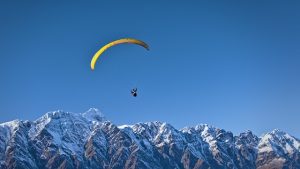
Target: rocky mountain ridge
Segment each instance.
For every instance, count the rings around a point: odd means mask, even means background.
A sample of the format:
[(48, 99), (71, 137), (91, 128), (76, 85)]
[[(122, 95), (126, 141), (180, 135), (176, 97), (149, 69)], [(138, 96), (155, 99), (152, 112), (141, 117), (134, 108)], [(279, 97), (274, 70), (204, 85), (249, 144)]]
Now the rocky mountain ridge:
[(208, 168), (215, 169), (230, 168), (234, 169), (275, 168), (300, 168), (300, 140), (280, 130), (274, 130), (259, 137), (255, 136), (251, 131), (247, 131), (235, 136), (228, 131), (204, 124), (198, 125), (194, 127), (188, 127), (178, 130), (169, 124), (156, 121), (155, 122), (139, 123), (132, 125), (117, 126), (110, 122), (105, 120), (105, 118), (98, 109), (92, 108), (83, 114), (60, 111), (49, 112), (35, 121), (26, 121), (16, 120), (0, 124), (0, 168), (5, 169), (16, 168), (20, 169), (55, 168), (110, 169), (124, 168), (151, 169), (197, 168), (202, 169)]

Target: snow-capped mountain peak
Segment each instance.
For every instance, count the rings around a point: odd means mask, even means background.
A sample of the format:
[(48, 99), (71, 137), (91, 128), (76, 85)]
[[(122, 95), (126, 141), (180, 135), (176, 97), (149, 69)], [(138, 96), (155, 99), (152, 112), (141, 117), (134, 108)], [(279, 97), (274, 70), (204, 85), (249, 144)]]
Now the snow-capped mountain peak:
[(82, 114), (83, 117), (90, 121), (98, 121), (100, 122), (105, 120), (105, 116), (101, 113), (99, 109), (95, 108), (90, 108), (89, 110), (83, 113)]

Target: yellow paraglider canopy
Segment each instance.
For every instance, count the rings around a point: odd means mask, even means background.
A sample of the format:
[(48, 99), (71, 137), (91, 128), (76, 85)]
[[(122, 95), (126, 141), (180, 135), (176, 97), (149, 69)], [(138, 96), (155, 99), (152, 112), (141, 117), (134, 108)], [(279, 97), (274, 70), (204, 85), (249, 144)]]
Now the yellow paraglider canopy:
[(124, 43), (130, 43), (139, 45), (147, 49), (148, 50), (149, 50), (149, 46), (144, 42), (143, 41), (131, 38), (125, 38), (117, 40), (116, 40), (107, 44), (104, 46), (99, 50), (95, 53), (91, 61), (91, 69), (94, 70), (96, 61), (97, 61), (101, 54), (109, 48), (116, 45)]

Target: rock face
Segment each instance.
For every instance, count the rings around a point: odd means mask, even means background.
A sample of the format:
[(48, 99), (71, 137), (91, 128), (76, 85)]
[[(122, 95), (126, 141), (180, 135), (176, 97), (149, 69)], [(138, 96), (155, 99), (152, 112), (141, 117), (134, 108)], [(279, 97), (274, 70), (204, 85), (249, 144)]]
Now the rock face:
[(105, 120), (104, 116), (96, 109), (91, 109), (84, 113), (78, 114), (60, 111), (50, 112), (35, 121), (21, 121), (17, 120), (0, 124), (0, 169), (41, 169), (45, 168), (54, 169), (60, 168), (77, 169), (117, 169), (121, 168), (142, 169), (172, 169), (176, 168), (193, 169), (252, 169), (256, 168), (260, 169), (279, 168), (300, 169), (300, 141), (294, 137), (282, 131), (275, 130), (260, 137), (255, 136), (251, 131), (247, 131), (237, 136), (228, 131), (207, 125), (198, 125), (194, 127), (189, 127), (178, 130), (166, 123), (158, 122), (139, 123), (134, 125), (129, 125), (117, 126)]

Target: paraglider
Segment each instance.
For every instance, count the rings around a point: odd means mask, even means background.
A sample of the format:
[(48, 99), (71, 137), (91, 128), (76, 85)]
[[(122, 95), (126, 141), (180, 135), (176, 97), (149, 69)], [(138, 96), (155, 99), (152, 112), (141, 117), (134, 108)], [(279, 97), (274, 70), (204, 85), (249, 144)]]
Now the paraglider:
[(137, 88), (135, 88), (131, 90), (131, 93), (133, 97), (137, 97)]
[[(143, 47), (148, 50), (149, 50), (149, 45), (144, 42), (140, 40), (131, 38), (124, 38), (122, 39), (116, 40), (109, 43), (105, 45), (96, 52), (93, 57), (90, 64), (91, 69), (93, 70), (95, 69), (95, 65), (99, 57), (109, 48), (116, 45), (126, 43), (139, 45)], [(137, 97), (137, 88), (133, 88), (131, 91), (131, 95), (134, 97)]]
[(92, 70), (96, 69), (95, 68), (95, 64), (102, 53), (108, 49), (109, 48), (116, 45), (125, 43), (129, 43), (139, 45), (143, 47), (148, 50), (149, 50), (149, 46), (144, 42), (143, 41), (131, 38), (125, 38), (117, 40), (116, 40), (107, 44), (98, 50), (94, 55), (91, 61), (91, 65), (90, 65)]

